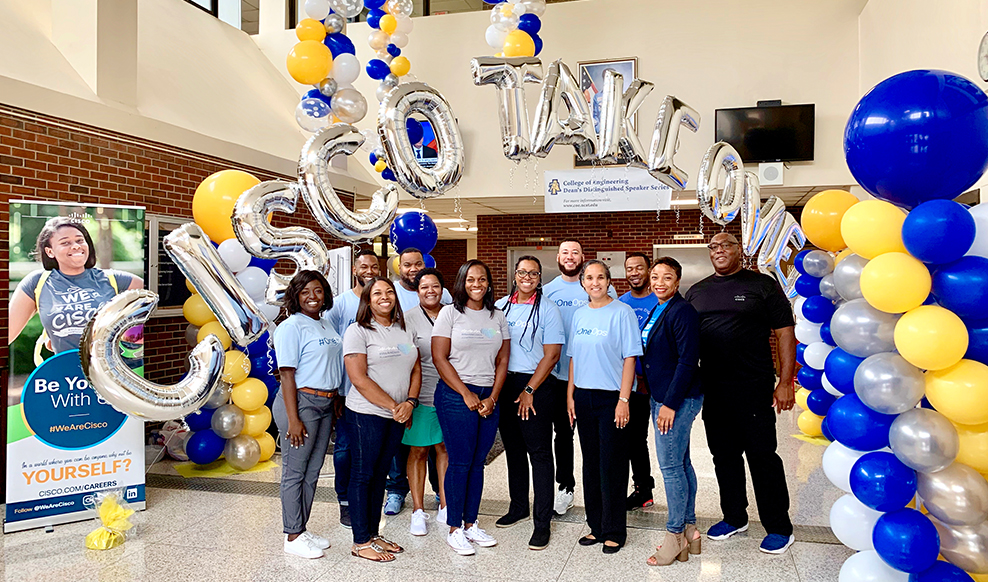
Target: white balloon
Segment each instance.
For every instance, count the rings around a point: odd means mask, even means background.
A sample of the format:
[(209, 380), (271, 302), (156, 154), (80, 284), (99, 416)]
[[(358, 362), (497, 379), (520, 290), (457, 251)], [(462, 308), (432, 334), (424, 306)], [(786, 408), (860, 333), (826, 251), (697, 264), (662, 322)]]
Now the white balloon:
[(976, 234), (975, 239), (971, 247), (966, 254), (988, 258), (988, 203), (982, 203), (972, 207), (968, 210), (976, 222)]
[(388, 34), (380, 30), (372, 30), (368, 38), (368, 44), (373, 50), (378, 51), (385, 49), (389, 43), (391, 38)]
[(820, 333), (821, 324), (816, 324), (805, 321), (799, 321), (795, 327), (795, 333), (796, 337), (799, 342), (807, 345), (818, 342), (823, 342)]
[[(279, 306), (269, 304), (265, 302), (259, 302), (258, 306), (261, 312), (268, 320), (274, 322), (280, 313), (281, 309)], [(269, 330), (269, 335), (273, 337), (273, 330)]]
[(263, 297), (268, 278), (268, 274), (258, 267), (247, 267), (236, 276), (250, 296), (254, 298)]
[(802, 309), (805, 302), (807, 298), (802, 296), (797, 296), (797, 297), (793, 305), (793, 312), (797, 318), (806, 319), (802, 314)]
[(803, 355), (808, 366), (817, 370), (823, 370), (827, 355), (835, 348), (821, 341), (807, 345)]
[(832, 484), (847, 493), (851, 493), (849, 478), (853, 464), (866, 453), (852, 450), (837, 442), (832, 442), (825, 451), (823, 456), (822, 463), (825, 474)]
[(236, 238), (226, 240), (219, 244), (217, 251), (221, 258), (234, 274), (246, 269), (249, 264), (252, 257), (240, 243)]
[(834, 387), (827, 377), (825, 372), (822, 376), (822, 383), (823, 387), (827, 392), (836, 397), (839, 398), (843, 396), (843, 393), (842, 393)]
[(853, 494), (847, 494), (836, 501), (833, 505), (830, 512), (830, 523), (833, 533), (843, 544), (858, 551), (873, 550), (872, 534), (877, 520), (884, 514), (866, 506), (856, 499)]
[(838, 582), (908, 582), (910, 574), (896, 570), (884, 562), (875, 550), (869, 550), (853, 555), (846, 560), (841, 569)]
[(495, 25), (490, 25), (487, 29), (485, 35), (486, 41), (490, 47), (499, 51), (503, 48), (508, 32), (504, 30), (498, 29)]
[(338, 84), (338, 88), (342, 88), (345, 85), (353, 83), (359, 76), (361, 66), (359, 61), (353, 54), (344, 53), (336, 57), (333, 62), (332, 73)]
[(324, 20), (329, 15), (330, 9), (328, 0), (306, 0), (304, 6), (304, 11), (308, 17), (317, 20)]
[(413, 29), (413, 22), (411, 18), (406, 16), (396, 16), (397, 23), (396, 32), (400, 32), (406, 34), (410, 33)]
[(405, 48), (408, 43), (408, 37), (406, 33), (399, 32), (397, 31), (390, 36), (390, 43), (393, 44), (399, 48)]

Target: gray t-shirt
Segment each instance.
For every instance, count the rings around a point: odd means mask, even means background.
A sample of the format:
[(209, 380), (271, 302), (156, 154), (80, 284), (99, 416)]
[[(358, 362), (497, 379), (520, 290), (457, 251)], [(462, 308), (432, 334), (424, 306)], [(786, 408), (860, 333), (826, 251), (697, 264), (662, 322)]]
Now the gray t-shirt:
[(445, 337), (451, 340), (449, 360), (462, 382), (484, 387), (489, 387), (494, 385), (496, 356), (504, 340), (510, 340), (509, 328), (503, 312), (496, 308), (493, 313), (485, 309), (475, 310), (466, 307), (461, 314), (453, 305), (444, 306), (436, 320), (432, 337)]
[(406, 327), (413, 332), (414, 339), (420, 357), (422, 376), (422, 383), (419, 398), (420, 404), (428, 406), (434, 406), (434, 394), (439, 379), (439, 375), (433, 363), (431, 348), (431, 338), (433, 330), (433, 323), (420, 306), (412, 309), (404, 314)]
[[(386, 327), (372, 320), (370, 329), (361, 326), (357, 323), (351, 324), (346, 330), (343, 340), (343, 349), (344, 357), (351, 354), (365, 354), (367, 358), (368, 376), (399, 404), (408, 398), (412, 370), (419, 357), (412, 331), (408, 329), (404, 330), (396, 324)], [(370, 403), (354, 385), (346, 397), (346, 407), (355, 412), (392, 418), (391, 410)]]

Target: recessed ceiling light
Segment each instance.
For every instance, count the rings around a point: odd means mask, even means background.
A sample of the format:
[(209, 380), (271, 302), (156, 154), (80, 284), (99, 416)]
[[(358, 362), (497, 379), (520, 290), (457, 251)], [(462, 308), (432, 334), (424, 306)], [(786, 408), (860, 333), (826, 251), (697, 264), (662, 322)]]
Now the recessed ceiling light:
[(441, 219), (434, 219), (433, 221), (438, 224), (441, 223), (455, 223), (468, 222), (468, 219), (454, 218), (443, 218)]

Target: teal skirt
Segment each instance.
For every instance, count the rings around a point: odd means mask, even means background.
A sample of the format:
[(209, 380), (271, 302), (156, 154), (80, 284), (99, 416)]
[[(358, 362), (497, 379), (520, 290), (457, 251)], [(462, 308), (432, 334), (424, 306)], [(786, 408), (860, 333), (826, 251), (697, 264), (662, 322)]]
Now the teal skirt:
[(402, 439), (402, 444), (409, 446), (422, 447), (426, 447), (438, 444), (443, 442), (443, 437), (435, 407), (421, 405), (414, 409), (412, 416), (412, 426), (406, 429)]

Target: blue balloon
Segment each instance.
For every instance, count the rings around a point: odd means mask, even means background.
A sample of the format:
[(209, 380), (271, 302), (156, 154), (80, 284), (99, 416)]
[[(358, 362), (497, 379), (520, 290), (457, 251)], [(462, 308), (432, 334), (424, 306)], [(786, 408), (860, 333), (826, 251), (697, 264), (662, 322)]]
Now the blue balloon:
[(937, 70), (916, 70), (898, 74), (881, 82), (861, 99), (853, 111), (845, 129), (844, 147), (847, 164), (856, 181), (876, 197), (910, 209), (932, 199), (953, 199), (973, 186), (988, 167), (988, 110), (988, 96), (976, 85), (964, 77)]
[(836, 401), (836, 397), (825, 390), (822, 388), (812, 390), (807, 399), (807, 406), (810, 411), (818, 416), (825, 417), (833, 403)]
[(393, 44), (388, 44), (386, 48), (387, 52), (393, 57), (401, 56), (401, 49), (397, 46)]
[(925, 263), (940, 264), (957, 261), (969, 250), (975, 238), (975, 220), (968, 210), (958, 203), (951, 200), (931, 200), (916, 207), (907, 216), (902, 227), (902, 237), (904, 245), (911, 255)]
[(890, 566), (901, 571), (911, 573), (921, 573), (932, 567), (938, 558), (940, 542), (938, 533), (930, 519), (917, 510), (906, 508), (884, 514), (878, 519), (873, 531), (873, 544), (880, 557)]
[(807, 362), (806, 364), (804, 353), (807, 346), (805, 344), (799, 343), (796, 348), (796, 361), (802, 366), (808, 366)]
[(351, 54), (355, 55), (356, 51), (352, 42), (345, 34), (339, 33), (334, 33), (326, 36), (323, 41), (325, 45), (329, 48), (333, 57), (335, 58), (341, 54)]
[(311, 89), (305, 93), (303, 99), (312, 98), (318, 99), (329, 105), (331, 104), (331, 98), (321, 93), (319, 89)]
[(257, 267), (270, 274), (271, 271), (275, 266), (277, 262), (277, 259), (265, 259), (257, 257), (252, 257), (249, 266), (253, 267)]
[(266, 330), (259, 338), (246, 347), (246, 353), (252, 358), (265, 354), (266, 354), (269, 349), (268, 343), (269, 335)]
[[(820, 324), (829, 323), (836, 309), (836, 308), (831, 300), (821, 295), (816, 295), (807, 298), (804, 302), (802, 308), (802, 314), (809, 322)], [(804, 278), (800, 276), (800, 281)]]
[(809, 254), (813, 249), (805, 249), (798, 252), (795, 256), (793, 260), (793, 264), (795, 268), (800, 274), (804, 276), (808, 276), (804, 268), (803, 264), (803, 260), (807, 254)]
[(405, 213), (397, 217), (393, 222), (390, 229), (390, 241), (399, 253), (408, 248), (415, 248), (427, 255), (435, 246), (438, 239), (438, 230), (431, 217), (423, 213), (415, 211)]
[(541, 22), (538, 16), (534, 14), (522, 14), (519, 19), (518, 29), (531, 35), (537, 34), (541, 28)]
[(828, 441), (833, 442), (835, 440), (829, 427), (829, 421), (828, 417), (824, 417), (824, 419), (821, 424), (821, 430), (823, 435)]
[(849, 479), (852, 493), (863, 504), (875, 510), (883, 512), (893, 511), (904, 508), (915, 496), (917, 489), (917, 476), (915, 471), (904, 464), (893, 453), (883, 452), (872, 452), (864, 455), (857, 460), (852, 467)]
[(849, 394), (854, 392), (854, 388), (853, 379), (855, 371), (864, 359), (852, 355), (838, 347), (830, 352), (826, 358), (824, 370), (828, 379), (835, 389), (844, 394)]
[(211, 424), (211, 419), (216, 409), (199, 408), (198, 413), (192, 413), (184, 418), (191, 432), (199, 432), (210, 428)]
[(396, 177), (393, 171), (389, 168), (385, 168), (381, 173), (382, 178), (389, 181), (396, 181)]
[(366, 73), (372, 78), (378, 80), (382, 80), (390, 74), (390, 66), (381, 59), (371, 59), (366, 66)]
[(817, 296), (821, 294), (819, 286), (821, 279), (807, 275), (801, 275), (796, 281), (794, 287), (796, 292), (803, 297), (810, 297)]
[(797, 381), (802, 387), (812, 391), (818, 389), (822, 389), (822, 383), (823, 371), (814, 369), (808, 366), (802, 366), (797, 374)]
[[(369, 26), (373, 29), (380, 29), (380, 20), (386, 12), (382, 10), (370, 10), (366, 19)], [(381, 12), (384, 14), (377, 14), (377, 12)]]
[(381, 8), (383, 7), (387, 0), (364, 0), (364, 6), (369, 9), (373, 11), (374, 10), (380, 10), (383, 13), (385, 13)]
[(969, 319), (988, 319), (988, 258), (976, 256), (966, 256), (955, 262), (939, 267), (934, 273), (932, 291), (939, 304), (962, 318)]
[(543, 41), (539, 35), (535, 34), (531, 34), (535, 47), (534, 53), (536, 56), (541, 53), (544, 45)]
[(957, 566), (948, 562), (938, 560), (931, 568), (922, 572), (909, 574), (908, 582), (973, 582), (973, 578), (963, 570)]
[(269, 353), (250, 358), (251, 368), (249, 376), (262, 379), (269, 376), (279, 374), (276, 358), (272, 349)]
[(416, 144), (424, 138), (424, 131), (420, 122), (412, 118), (406, 118), (406, 130), (411, 144)]
[(424, 263), (426, 268), (436, 268), (437, 264), (435, 258), (428, 254), (423, 257)]
[(378, 160), (378, 158), (376, 154), (372, 152), (372, 153), (369, 154), (369, 161), (372, 166), (375, 165)]
[(190, 461), (194, 463), (202, 465), (211, 463), (217, 460), (223, 452), (226, 441), (210, 429), (206, 429), (195, 433), (187, 440), (185, 448)]
[(969, 342), (968, 349), (963, 358), (980, 362), (984, 364), (988, 364), (988, 321), (965, 321), (968, 330)]
[(925, 396), (924, 396), (920, 402), (920, 407), (925, 409), (936, 410), (933, 406)]
[(830, 419), (830, 430), (837, 441), (849, 448), (859, 451), (874, 451), (887, 447), (889, 443), (889, 430), (892, 423), (897, 416), (878, 413), (864, 404), (856, 394), (852, 392), (836, 400), (830, 408), (828, 415)]
[(831, 326), (830, 319), (821, 325), (820, 331), (821, 339), (828, 345), (836, 347), (837, 345), (835, 341), (832, 336), (831, 330)]

